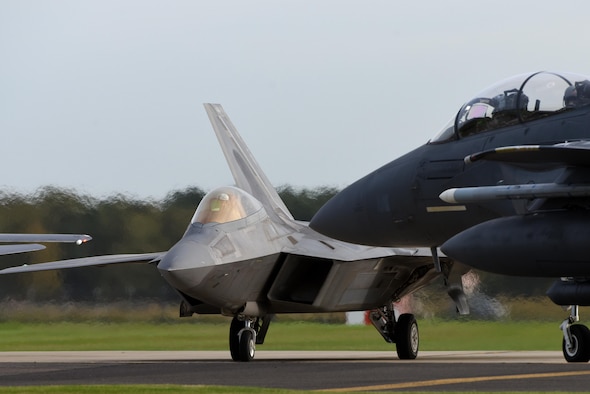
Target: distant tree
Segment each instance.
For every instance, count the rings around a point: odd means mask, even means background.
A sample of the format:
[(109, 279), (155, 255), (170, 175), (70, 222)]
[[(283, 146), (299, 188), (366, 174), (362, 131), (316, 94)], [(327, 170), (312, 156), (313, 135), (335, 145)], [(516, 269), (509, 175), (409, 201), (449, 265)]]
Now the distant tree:
[(206, 193), (201, 189), (196, 187), (192, 187), (181, 191), (175, 191), (168, 194), (161, 203), (162, 215), (162, 220), (161, 224), (162, 236), (166, 237), (168, 243), (171, 246), (182, 236), (190, 222), (195, 212), (198, 205)]
[[(195, 187), (170, 192), (162, 201), (142, 201), (123, 195), (116, 195), (101, 199), (79, 194), (71, 190), (45, 186), (32, 195), (10, 193), (0, 193), (0, 232), (43, 232), (86, 233), (93, 236), (93, 241), (81, 246), (58, 244), (50, 244), (45, 251), (16, 255), (0, 256), (0, 268), (10, 266), (105, 254), (155, 252), (168, 250), (184, 233), (197, 206), (205, 194), (202, 189)], [(54, 272), (0, 276), (0, 298), (10, 298), (34, 300), (82, 300), (89, 301), (130, 300), (152, 298), (163, 298), (176, 303), (178, 295), (164, 282), (155, 266), (132, 265), (73, 269)], [(322, 205), (339, 191), (334, 187), (296, 188), (289, 185), (278, 187), (279, 194), (296, 219), (308, 221)], [(484, 273), (479, 273), (482, 290), (491, 295), (543, 295), (551, 280), (506, 277)]]
[(296, 220), (309, 221), (319, 209), (323, 205), (338, 192), (338, 189), (331, 187), (320, 187), (313, 189), (304, 188), (302, 189), (295, 189), (291, 186), (287, 185), (283, 185), (277, 189), (280, 196)]

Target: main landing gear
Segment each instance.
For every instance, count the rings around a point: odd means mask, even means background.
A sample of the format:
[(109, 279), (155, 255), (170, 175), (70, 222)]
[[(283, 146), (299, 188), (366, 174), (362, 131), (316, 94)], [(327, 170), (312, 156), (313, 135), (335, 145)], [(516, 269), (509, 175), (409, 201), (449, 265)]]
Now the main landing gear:
[(419, 334), (417, 322), (413, 314), (402, 314), (396, 319), (393, 306), (385, 306), (371, 311), (369, 315), (371, 322), (388, 343), (395, 343), (398, 357), (403, 360), (409, 360), (414, 359), (418, 356), (419, 342)]
[(570, 315), (567, 319), (563, 321), (560, 327), (563, 332), (562, 351), (567, 362), (586, 362), (590, 361), (590, 330), (585, 325), (579, 324), (572, 324), (579, 321), (578, 309), (578, 305), (572, 305), (570, 311)]
[(256, 344), (263, 344), (271, 320), (271, 316), (259, 317), (235, 316), (231, 322), (229, 336), (229, 344), (231, 356), (234, 361), (241, 361), (245, 362), (253, 360), (255, 355)]

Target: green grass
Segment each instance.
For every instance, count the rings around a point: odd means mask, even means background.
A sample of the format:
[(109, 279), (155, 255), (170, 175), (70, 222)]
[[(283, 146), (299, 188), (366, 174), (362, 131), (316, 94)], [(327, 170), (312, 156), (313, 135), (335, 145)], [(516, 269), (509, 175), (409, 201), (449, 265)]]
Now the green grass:
[[(199, 319), (178, 319), (173, 323), (156, 323), (132, 321), (110, 322), (100, 321), (54, 322), (7, 321), (0, 324), (0, 351), (85, 350), (227, 350), (229, 319), (218, 319), (203, 322)], [(421, 350), (559, 350), (561, 343), (561, 335), (558, 321), (549, 322), (529, 321), (501, 321), (420, 319)], [(386, 343), (372, 326), (351, 326), (337, 324), (289, 321), (285, 319), (272, 323), (264, 345), (260, 346), (259, 350), (389, 350), (394, 351), (394, 347)], [(253, 387), (160, 385), (86, 385), (82, 386), (54, 386), (0, 387), (0, 393), (80, 393), (84, 394), (137, 393), (157, 394), (162, 393), (282, 393), (287, 394), (313, 391), (265, 389)]]
[[(318, 391), (277, 389), (275, 388), (270, 389), (255, 387), (209, 386), (167, 385), (91, 385), (85, 386), (77, 385), (63, 386), (37, 386), (15, 387), (0, 387), (0, 393), (15, 394), (32, 394), (41, 393), (46, 394), (59, 393), (70, 394), (68, 393), (83, 394), (135, 394), (139, 393), (144, 394), (178, 393), (205, 394), (235, 394), (268, 393), (286, 394), (309, 393), (313, 393)], [(462, 392), (444, 391), (447, 393), (476, 394), (484, 394), (489, 393), (480, 391), (474, 392)], [(405, 391), (396, 391), (396, 393), (430, 394), (433, 392)], [(506, 394), (525, 394), (528, 392), (502, 392)], [(564, 394), (567, 392), (555, 392), (551, 393), (547, 392), (547, 394)], [(375, 394), (384, 393), (379, 391), (370, 391)]]
[[(209, 323), (179, 323), (153, 324), (145, 322), (133, 322), (111, 323), (91, 322), (31, 323), (5, 322), (0, 324), (0, 351), (130, 350), (227, 350), (229, 324)], [(419, 321), (421, 350), (559, 350), (561, 345), (561, 334), (558, 322), (530, 322), (451, 321), (429, 319)], [(302, 322), (276, 322), (271, 325), (264, 345), (259, 346), (259, 350), (388, 350), (394, 347), (385, 342), (372, 326), (367, 326)]]
[(515, 321), (495, 322), (474, 320), (470, 321), (446, 321), (427, 320), (419, 322), (421, 345), (421, 350), (561, 350), (562, 333), (559, 327), (560, 321), (550, 322), (528, 321)]
[(254, 393), (277, 393), (281, 394), (296, 393), (301, 393), (301, 391), (276, 389), (267, 389), (255, 387), (206, 386), (174, 385), (90, 385), (86, 386), (76, 385), (60, 386), (37, 386), (15, 387), (0, 387), (0, 393), (19, 394), (33, 394), (37, 393), (50, 394), (54, 393), (91, 394), (117, 394), (121, 393), (132, 394), (139, 394), (183, 393), (210, 394), (241, 393), (245, 394)]
[[(157, 303), (119, 303), (97, 304), (69, 303), (38, 303), (5, 301), (0, 303), (0, 351), (87, 350), (227, 350), (230, 318), (218, 316), (197, 316), (179, 319), (177, 306)], [(418, 298), (417, 316), (420, 330), (421, 350), (558, 350), (561, 346), (560, 323), (568, 314), (545, 298), (522, 299), (501, 299), (502, 304), (511, 312), (509, 316), (499, 321), (479, 320), (473, 317), (460, 318), (448, 313), (450, 300), (445, 297)], [(372, 326), (345, 326), (343, 313), (312, 315), (279, 315), (271, 325), (264, 345), (258, 350), (390, 350), (394, 347), (386, 343)], [(587, 316), (587, 311), (582, 311), (582, 316)]]

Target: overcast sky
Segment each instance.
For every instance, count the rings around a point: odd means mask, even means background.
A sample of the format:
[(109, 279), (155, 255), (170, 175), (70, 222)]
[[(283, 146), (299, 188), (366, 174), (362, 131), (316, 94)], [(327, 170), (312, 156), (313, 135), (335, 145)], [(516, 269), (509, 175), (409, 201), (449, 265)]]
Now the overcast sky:
[(341, 188), (433, 137), (467, 100), (491, 84), (515, 74), (542, 70), (575, 72), (590, 75), (590, 54), (587, 43), (590, 33), (590, 2), (585, 0), (560, 2), (546, 1), (376, 1), (316, 0), (270, 1), (87, 0), (56, 1), (0, 0), (0, 189), (28, 194), (45, 185), (53, 185), (100, 197), (121, 193), (140, 198), (162, 198), (170, 191), (197, 185), (205, 190), (234, 183), (201, 103), (221, 103), (275, 186), (290, 184), (297, 187), (335, 186)]

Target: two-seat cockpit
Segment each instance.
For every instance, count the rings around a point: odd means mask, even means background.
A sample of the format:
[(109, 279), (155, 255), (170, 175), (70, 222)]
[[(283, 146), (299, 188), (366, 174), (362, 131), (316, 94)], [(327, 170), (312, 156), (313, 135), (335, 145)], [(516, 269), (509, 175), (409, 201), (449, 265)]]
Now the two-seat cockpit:
[(458, 112), (430, 143), (439, 143), (467, 137), (474, 134), (519, 124), (590, 104), (590, 78), (583, 75), (568, 73), (537, 72), (532, 74), (524, 74), (509, 78), (481, 92), (473, 99), (464, 104)]

